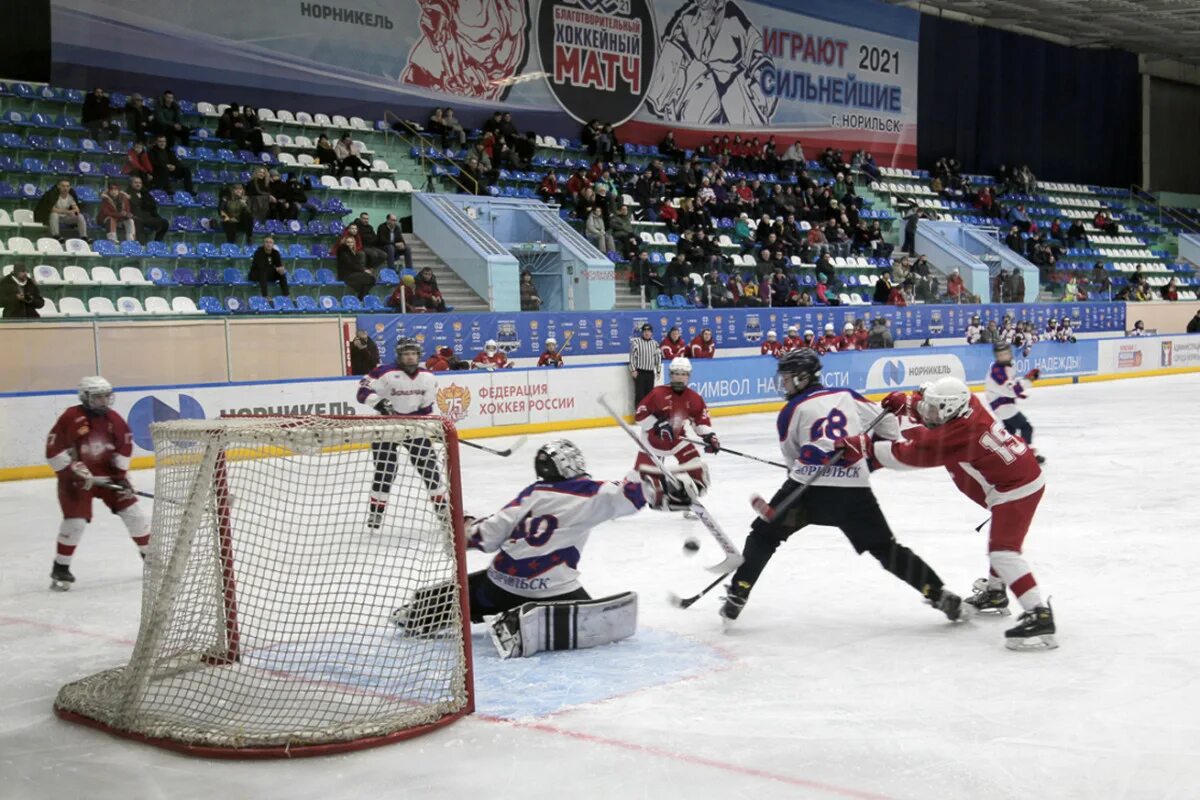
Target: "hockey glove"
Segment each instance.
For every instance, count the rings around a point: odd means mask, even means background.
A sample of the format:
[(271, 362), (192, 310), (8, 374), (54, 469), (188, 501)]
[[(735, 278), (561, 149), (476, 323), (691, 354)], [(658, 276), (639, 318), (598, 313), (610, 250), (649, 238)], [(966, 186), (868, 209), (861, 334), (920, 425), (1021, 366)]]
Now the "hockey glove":
[(842, 452), (842, 463), (848, 465), (853, 464), (865, 459), (869, 461), (873, 458), (873, 443), (870, 437), (864, 433), (854, 436), (838, 438), (834, 443), (834, 450)]
[(660, 476), (652, 475), (643, 476), (641, 480), (643, 491), (647, 504), (652, 508), (663, 511), (673, 511), (686, 510), (699, 493), (693, 479), (688, 474), (682, 474), (673, 477), (672, 481), (665, 481)]
[(1024, 379), (1031, 381), (1035, 381), (1039, 379), (1040, 375), (1040, 371), (1038, 368), (1034, 368), (1025, 374)]
[(908, 416), (909, 408), (909, 396), (906, 392), (896, 391), (887, 395), (881, 402), (881, 406), (884, 410), (901, 417)]
[(136, 497), (131, 483), (126, 476), (111, 478), (109, 482), (111, 486), (119, 495), (119, 499), (123, 500)]
[(396, 412), (393, 407), (387, 399), (382, 399), (373, 407), (382, 415), (392, 415)]
[(704, 452), (711, 454), (717, 454), (720, 450), (720, 443), (715, 433), (707, 433), (702, 438), (705, 443)]
[(674, 441), (675, 437), (674, 429), (671, 420), (665, 419), (657, 422), (651, 429), (655, 436), (665, 443), (670, 443)]
[(87, 466), (81, 462), (77, 461), (71, 463), (66, 472), (77, 481), (76, 486), (83, 490), (90, 490), (96, 483), (96, 479)]

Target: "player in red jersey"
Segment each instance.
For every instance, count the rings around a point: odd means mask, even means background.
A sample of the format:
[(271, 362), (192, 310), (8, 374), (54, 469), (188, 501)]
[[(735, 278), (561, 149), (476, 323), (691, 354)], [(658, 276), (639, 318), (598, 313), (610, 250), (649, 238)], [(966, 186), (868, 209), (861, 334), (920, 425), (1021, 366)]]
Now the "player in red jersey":
[(508, 360), (506, 354), (498, 348), (495, 340), (490, 339), (485, 342), (484, 350), (478, 353), (472, 361), (472, 368), (492, 371), (498, 369), (509, 368), (513, 366)]
[[(670, 383), (656, 387), (643, 398), (636, 411), (635, 420), (642, 429), (647, 443), (660, 459), (674, 456), (676, 465), (666, 464), (672, 471), (685, 472), (693, 479), (701, 495), (708, 486), (708, 472), (695, 446), (684, 438), (686, 424), (690, 423), (696, 434), (705, 442), (705, 453), (715, 454), (720, 450), (720, 444), (712, 427), (705, 401), (698, 393), (688, 387), (691, 371), (690, 361), (685, 356), (673, 359), (669, 366)], [(644, 475), (654, 475), (658, 468), (645, 453), (639, 453), (634, 468)]]
[(671, 360), (678, 357), (687, 355), (688, 347), (688, 343), (682, 338), (680, 330), (678, 326), (673, 326), (660, 344), (662, 359), (665, 363), (670, 363)]
[(806, 346), (804, 339), (800, 338), (798, 326), (792, 325), (787, 328), (786, 335), (782, 347), (784, 353), (800, 349)]
[(769, 330), (766, 335), (766, 340), (761, 344), (760, 351), (760, 355), (770, 355), (777, 358), (784, 352), (784, 345), (777, 340), (777, 333), (773, 330)]
[(692, 359), (707, 359), (714, 358), (716, 346), (711, 329), (706, 327), (691, 341), (687, 355)]
[(843, 327), (843, 333), (838, 342), (838, 351), (841, 352), (859, 350), (857, 337), (855, 335), (854, 327), (853, 323), (847, 322)]
[(557, 347), (557, 343), (556, 339), (552, 337), (548, 337), (545, 341), (545, 350), (540, 356), (536, 366), (541, 367), (559, 367), (563, 366), (563, 358)]
[(1009, 649), (1047, 649), (1056, 647), (1053, 615), (1048, 603), (1044, 602), (1030, 567), (1021, 553), (1024, 541), (1044, 491), (1044, 477), (1031, 449), (1019, 438), (1011, 435), (961, 380), (947, 376), (927, 385), (911, 397), (902, 392), (894, 392), (881, 403), (884, 408), (922, 424), (904, 431), (904, 440), (873, 442), (863, 435), (838, 441), (849, 464), (866, 457), (882, 467), (907, 469), (945, 466), (959, 490), (992, 513), (988, 545), (990, 566), (989, 577), (976, 582), (976, 595), (966, 602), (981, 612), (1007, 613), (1006, 583), (1025, 610), (1016, 626), (1005, 633)]
[(813, 347), (818, 354), (825, 354), (839, 351), (840, 337), (837, 336), (833, 323), (826, 323), (824, 327), (824, 334), (821, 338), (817, 339)]
[(85, 528), (92, 518), (92, 499), (99, 499), (115, 514), (119, 516), (144, 559), (149, 541), (149, 526), (126, 475), (132, 451), (132, 435), (124, 418), (112, 409), (113, 387), (101, 376), (82, 378), (78, 393), (80, 404), (63, 411), (47, 437), (46, 458), (58, 477), (58, 497), (63, 516), (57, 539), (57, 552), (51, 573), (52, 589), (67, 591), (75, 579), (69, 567)]

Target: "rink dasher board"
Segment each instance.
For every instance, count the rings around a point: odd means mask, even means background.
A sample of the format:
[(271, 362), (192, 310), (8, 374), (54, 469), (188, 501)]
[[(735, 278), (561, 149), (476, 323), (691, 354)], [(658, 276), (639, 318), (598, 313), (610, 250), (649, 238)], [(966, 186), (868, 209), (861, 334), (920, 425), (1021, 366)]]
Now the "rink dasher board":
[[(632, 411), (632, 384), (626, 363), (604, 365), (435, 373), (439, 387), (434, 412), (454, 421), (463, 439), (538, 434), (614, 424), (596, 400), (604, 392), (619, 406)], [(135, 439), (133, 468), (153, 467), (149, 427), (153, 422), (181, 418), (215, 418), (223, 414), (372, 414), (372, 410), (355, 402), (357, 376), (307, 380), (117, 388), (114, 407), (129, 421)], [(1018, 350), (1015, 361), (1020, 374), (1036, 367), (1042, 372), (1038, 386), (1200, 371), (1200, 335), (1179, 335), (1080, 340), (1075, 343), (1038, 343), (1027, 356)], [(993, 360), (989, 345), (956, 346), (834, 353), (823, 356), (826, 385), (850, 388), (876, 398), (895, 390), (910, 390), (944, 375), (953, 375), (978, 388)], [(76, 402), (74, 389), (52, 392), (0, 394), (0, 481), (52, 476), (43, 459), (44, 438), (61, 412)], [(775, 359), (763, 355), (694, 360), (691, 386), (703, 395), (717, 416), (775, 410), (782, 402), (774, 382)]]

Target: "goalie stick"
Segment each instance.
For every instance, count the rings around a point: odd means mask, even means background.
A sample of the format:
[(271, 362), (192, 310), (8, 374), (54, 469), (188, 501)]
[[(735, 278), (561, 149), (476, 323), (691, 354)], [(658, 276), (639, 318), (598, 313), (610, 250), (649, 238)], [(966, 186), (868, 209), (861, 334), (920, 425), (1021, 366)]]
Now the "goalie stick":
[[(722, 574), (732, 572), (742, 563), (743, 558), (732, 542), (706, 508), (698, 502), (693, 501), (690, 507), (726, 555), (722, 561), (706, 568), (710, 572)], [(630, 436), (641, 450), (659, 469), (665, 481), (674, 485), (678, 483), (663, 464), (661, 459), (652, 451), (642, 438), (615, 410), (608, 401), (606, 396), (602, 394), (598, 399), (599, 404), (609, 413), (626, 434)]]
[[(837, 452), (830, 461), (819, 468), (807, 482), (799, 486), (781, 500), (776, 506), (772, 506), (767, 500), (757, 493), (751, 496), (750, 503), (760, 518), (767, 522), (773, 521), (780, 512), (795, 504), (809, 488), (832, 469), (838, 465), (841, 459), (841, 453)], [(862, 433), (867, 434), (891, 412), (884, 410), (867, 425)]]
[(527, 436), (521, 436), (507, 448), (503, 449), (496, 449), (485, 446), (466, 439), (459, 439), (459, 442), (470, 447), (502, 457), (509, 457), (527, 441)]

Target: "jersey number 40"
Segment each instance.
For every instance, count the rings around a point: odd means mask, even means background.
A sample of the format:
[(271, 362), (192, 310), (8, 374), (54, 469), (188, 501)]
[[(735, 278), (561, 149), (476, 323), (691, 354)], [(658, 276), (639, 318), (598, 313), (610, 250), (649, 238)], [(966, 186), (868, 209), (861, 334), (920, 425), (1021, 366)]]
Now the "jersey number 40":
[(980, 445), (999, 456), (1005, 464), (1012, 464), (1021, 455), (1027, 452), (1028, 447), (1021, 439), (1012, 435), (1005, 429), (1000, 421), (995, 421), (989, 430), (982, 435), (979, 440)]
[(532, 547), (539, 547), (546, 544), (556, 531), (559, 525), (559, 519), (554, 515), (543, 515), (534, 517), (530, 511), (523, 517), (510, 538), (513, 541), (523, 540)]

